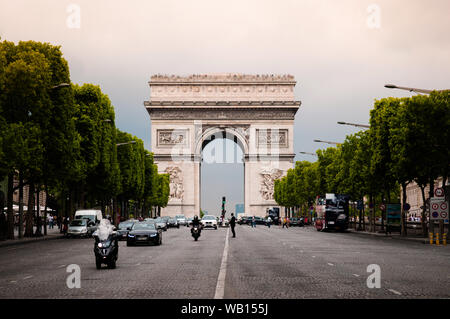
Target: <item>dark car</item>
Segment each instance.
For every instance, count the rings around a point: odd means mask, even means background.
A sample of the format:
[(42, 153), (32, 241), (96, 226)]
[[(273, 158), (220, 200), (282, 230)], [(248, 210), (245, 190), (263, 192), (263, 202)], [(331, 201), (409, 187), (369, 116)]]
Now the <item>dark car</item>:
[(136, 221), (126, 221), (120, 223), (117, 228), (117, 234), (118, 240), (126, 240), (127, 238), (128, 233), (132, 228), (135, 222)]
[(301, 218), (290, 218), (289, 221), (290, 221), (289, 226), (304, 226), (303, 219)]
[(180, 224), (178, 222), (176, 218), (169, 218), (167, 225), (169, 227), (174, 227), (179, 228)]
[(152, 243), (156, 245), (162, 245), (162, 231), (158, 229), (155, 223), (151, 222), (140, 222), (134, 224), (132, 228), (129, 232), (127, 236), (127, 246), (132, 246), (140, 244), (145, 244), (147, 245)]
[(241, 224), (239, 225), (245, 224), (250, 225), (252, 220), (252, 217), (248, 216), (246, 216), (242, 217), (238, 222), (238, 224)]
[(255, 224), (260, 225), (265, 225), (266, 223), (264, 218), (262, 217), (255, 216)]

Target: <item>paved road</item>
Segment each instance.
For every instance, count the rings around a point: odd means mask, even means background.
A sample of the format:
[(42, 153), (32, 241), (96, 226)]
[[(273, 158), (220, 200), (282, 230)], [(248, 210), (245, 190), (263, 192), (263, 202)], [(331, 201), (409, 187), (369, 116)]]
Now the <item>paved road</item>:
[[(0, 298), (189, 298), (213, 298), (216, 294), (218, 278), (224, 278), (223, 298), (450, 298), (450, 247), (433, 247), (419, 243), (346, 233), (320, 233), (309, 227), (287, 229), (259, 227), (237, 226), (237, 238), (228, 238), (228, 247), (224, 253), (227, 229), (205, 230), (198, 242), (194, 242), (187, 228), (171, 229), (163, 233), (163, 246), (128, 247), (121, 241), (117, 268), (97, 270), (95, 264), (92, 239), (64, 239), (39, 242), (0, 248)], [(81, 268), (81, 289), (68, 289), (66, 285), (66, 267), (70, 264), (78, 264)], [(368, 289), (366, 283), (368, 274), (366, 269), (369, 264), (378, 264), (381, 269), (381, 288)]]

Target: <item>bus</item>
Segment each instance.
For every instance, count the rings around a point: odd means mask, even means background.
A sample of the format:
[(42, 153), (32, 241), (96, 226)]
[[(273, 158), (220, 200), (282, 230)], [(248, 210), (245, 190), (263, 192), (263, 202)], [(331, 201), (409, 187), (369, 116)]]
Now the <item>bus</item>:
[(327, 229), (344, 230), (348, 229), (349, 225), (349, 196), (340, 194), (327, 193), (325, 196), (317, 196), (316, 201), (316, 212), (315, 227), (317, 231), (322, 231)]

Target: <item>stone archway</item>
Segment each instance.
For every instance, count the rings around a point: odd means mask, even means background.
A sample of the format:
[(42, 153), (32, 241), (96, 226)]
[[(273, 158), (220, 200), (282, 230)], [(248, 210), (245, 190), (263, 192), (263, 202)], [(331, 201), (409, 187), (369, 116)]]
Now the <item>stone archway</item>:
[(264, 216), (267, 209), (278, 205), (273, 199), (273, 190), (274, 180), (286, 174), (287, 170), (293, 167), (293, 131), (294, 117), (301, 103), (294, 100), (293, 89), (296, 83), (291, 75), (258, 75), (221, 74), (217, 75), (167, 76), (154, 75), (149, 83), (151, 89), (150, 100), (144, 103), (151, 117), (152, 150), (160, 171), (170, 174), (171, 195), (168, 206), (162, 210), (162, 214), (171, 216), (182, 213), (189, 217), (200, 212), (200, 170), (202, 150), (212, 136), (217, 135), (234, 140), (242, 148), (244, 155), (244, 203), (246, 215)]

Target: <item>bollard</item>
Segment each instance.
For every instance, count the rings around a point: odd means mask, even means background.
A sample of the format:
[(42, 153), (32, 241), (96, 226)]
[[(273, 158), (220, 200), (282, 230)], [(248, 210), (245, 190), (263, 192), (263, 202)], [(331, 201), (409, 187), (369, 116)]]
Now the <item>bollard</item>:
[(443, 233), (443, 239), (442, 237), (443, 245), (447, 245), (446, 239), (447, 233)]
[(435, 233), (436, 237), (436, 245), (439, 245), (439, 233)]
[(430, 245), (433, 245), (433, 238), (434, 240), (433, 236), (433, 232), (432, 234), (430, 231), (429, 236)]

